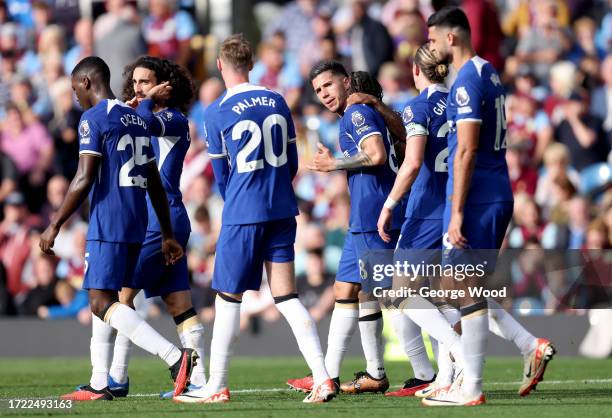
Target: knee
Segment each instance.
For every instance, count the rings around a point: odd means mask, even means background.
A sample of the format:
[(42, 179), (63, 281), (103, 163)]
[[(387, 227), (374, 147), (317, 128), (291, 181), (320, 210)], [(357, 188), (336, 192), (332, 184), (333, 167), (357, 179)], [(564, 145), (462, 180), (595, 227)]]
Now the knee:
[(118, 300), (114, 300), (106, 294), (98, 294), (96, 295), (90, 295), (89, 301), (92, 314), (97, 316), (102, 320), (104, 320), (104, 316), (112, 304), (113, 305)]
[(334, 285), (334, 293), (336, 300), (347, 300), (358, 299), (360, 289), (360, 285), (352, 283), (340, 282), (336, 282)]

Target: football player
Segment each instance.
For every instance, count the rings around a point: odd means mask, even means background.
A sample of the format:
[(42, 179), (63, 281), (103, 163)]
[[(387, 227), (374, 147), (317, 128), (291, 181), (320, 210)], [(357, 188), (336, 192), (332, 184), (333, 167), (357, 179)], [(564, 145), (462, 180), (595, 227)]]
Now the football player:
[(72, 72), (72, 87), (80, 104), (85, 110), (81, 118), (78, 131), (80, 144), (78, 169), (66, 196), (55, 217), (39, 239), (42, 252), (53, 254), (54, 241), (62, 225), (90, 194), (90, 218), (85, 256), (86, 268), (83, 287), (89, 291), (89, 300), (92, 313), (92, 335), (91, 344), (92, 376), (89, 384), (72, 393), (64, 395), (63, 399), (85, 401), (114, 399), (108, 387), (108, 376), (114, 329), (148, 352), (157, 355), (170, 366), (171, 375), (175, 383), (175, 395), (182, 393), (188, 382), (198, 354), (192, 349), (178, 349), (149, 326), (134, 310), (118, 301), (118, 291), (124, 286), (130, 286), (147, 227), (146, 193), (148, 193), (162, 230), (161, 250), (167, 264), (175, 264), (183, 255), (183, 249), (174, 237), (169, 213), (168, 202), (157, 168), (146, 123), (135, 111), (115, 98), (110, 87), (110, 71), (106, 63), (98, 57), (87, 57), (80, 61)]

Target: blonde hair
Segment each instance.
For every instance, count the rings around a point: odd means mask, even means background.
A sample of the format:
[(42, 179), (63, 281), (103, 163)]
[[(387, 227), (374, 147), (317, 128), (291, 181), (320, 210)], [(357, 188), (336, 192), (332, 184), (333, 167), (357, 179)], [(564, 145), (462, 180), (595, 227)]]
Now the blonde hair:
[(239, 71), (248, 72), (252, 66), (253, 60), (253, 52), (250, 43), (246, 40), (242, 34), (234, 34), (223, 41), (220, 47), (220, 51), (219, 56), (222, 61), (231, 65), (235, 70)]
[(443, 83), (448, 75), (449, 73), (449, 68), (447, 63), (439, 61), (429, 48), (429, 44), (427, 43), (420, 46), (417, 50), (414, 57), (414, 62), (424, 74), (429, 81), (436, 83)]
[(557, 161), (561, 161), (565, 163), (565, 164), (569, 164), (570, 160), (570, 155), (568, 147), (566, 145), (559, 143), (551, 143), (545, 150), (543, 156), (544, 165), (548, 165), (552, 163)]
[(564, 98), (569, 98), (571, 94), (574, 90), (576, 85), (576, 76), (577, 72), (576, 67), (571, 61), (561, 61), (551, 65), (549, 73), (551, 86), (555, 93)]

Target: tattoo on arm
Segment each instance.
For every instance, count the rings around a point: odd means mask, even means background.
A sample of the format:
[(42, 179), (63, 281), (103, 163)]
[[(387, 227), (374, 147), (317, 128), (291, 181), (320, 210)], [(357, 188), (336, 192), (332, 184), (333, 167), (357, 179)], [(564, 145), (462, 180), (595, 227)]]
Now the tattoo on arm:
[(335, 166), (337, 170), (346, 170), (357, 169), (365, 167), (369, 167), (374, 165), (370, 157), (363, 151), (359, 151), (357, 154), (352, 156), (341, 159), (336, 159), (336, 163)]

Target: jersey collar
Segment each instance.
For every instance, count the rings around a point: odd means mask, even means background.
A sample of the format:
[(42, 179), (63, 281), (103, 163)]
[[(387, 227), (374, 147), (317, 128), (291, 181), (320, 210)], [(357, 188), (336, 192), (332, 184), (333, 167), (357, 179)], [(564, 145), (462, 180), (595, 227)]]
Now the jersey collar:
[(231, 88), (226, 90), (226, 94), (218, 105), (221, 105), (230, 98), (235, 95), (246, 92), (253, 91), (257, 91), (266, 90), (265, 87), (253, 85), (247, 82), (248, 83), (242, 83)]
[(427, 98), (430, 98), (431, 95), (436, 92), (447, 93), (450, 91), (443, 85), (441, 84), (433, 84), (427, 87)]

